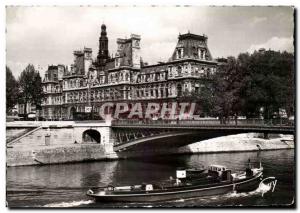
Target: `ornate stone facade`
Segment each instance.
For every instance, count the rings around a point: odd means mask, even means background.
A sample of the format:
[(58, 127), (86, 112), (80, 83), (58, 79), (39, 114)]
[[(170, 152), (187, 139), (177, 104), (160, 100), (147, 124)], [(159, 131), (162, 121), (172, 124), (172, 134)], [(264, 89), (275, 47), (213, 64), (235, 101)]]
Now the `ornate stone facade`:
[(109, 57), (108, 46), (108, 40), (106, 30), (106, 25), (101, 25), (101, 35), (99, 41), (99, 50), (98, 55), (94, 61), (91, 48), (85, 48), (81, 51), (74, 51), (74, 63), (69, 68), (63, 65), (49, 66), (43, 82), (43, 88), (46, 95), (46, 98), (42, 105), (42, 112), (41, 116), (47, 119), (56, 120), (74, 119), (74, 115), (83, 115), (92, 110), (96, 116), (101, 105), (106, 102), (141, 102), (145, 103), (150, 101), (167, 102), (171, 102), (175, 99), (188, 93), (195, 92), (199, 92), (204, 83), (210, 81), (212, 75), (216, 72), (217, 64), (213, 59), (207, 45), (207, 36), (203, 35), (196, 35), (190, 33), (179, 35), (176, 47), (171, 57), (167, 62), (150, 65), (142, 62), (140, 51), (140, 46), (141, 36), (132, 34), (129, 39), (117, 39), (118, 50), (114, 57)]

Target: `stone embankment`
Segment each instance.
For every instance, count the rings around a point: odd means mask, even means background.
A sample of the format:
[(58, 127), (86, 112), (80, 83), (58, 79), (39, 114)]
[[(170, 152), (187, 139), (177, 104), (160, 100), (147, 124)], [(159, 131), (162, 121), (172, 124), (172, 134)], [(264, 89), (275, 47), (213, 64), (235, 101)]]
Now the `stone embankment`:
[[(48, 125), (44, 129), (42, 125), (30, 126), (22, 126), (17, 123), (16, 127), (10, 124), (10, 128), (7, 128), (6, 133), (7, 137), (6, 160), (7, 166), (41, 165), (48, 164), (64, 163), (97, 160), (113, 159), (117, 157), (113, 150), (112, 143), (88, 143), (90, 142), (83, 143), (79, 140), (82, 138), (80, 131), (80, 138), (76, 137), (79, 129), (75, 130), (70, 121), (62, 127)], [(17, 138), (13, 136), (20, 132), (26, 133)]]
[(246, 134), (240, 134), (221, 137), (207, 140), (195, 143), (184, 147), (179, 149), (179, 152), (203, 153), (227, 152), (253, 151), (264, 150), (288, 149), (294, 148), (294, 140), (293, 135), (269, 135), (269, 139), (264, 139), (262, 135), (254, 133), (248, 133)]
[(55, 146), (48, 146), (43, 148), (39, 147), (19, 148), (7, 148), (7, 166), (14, 166), (35, 165), (52, 164), (59, 163), (78, 162), (94, 160), (99, 160), (106, 159), (105, 151), (103, 146), (98, 144), (73, 144), (75, 145)]

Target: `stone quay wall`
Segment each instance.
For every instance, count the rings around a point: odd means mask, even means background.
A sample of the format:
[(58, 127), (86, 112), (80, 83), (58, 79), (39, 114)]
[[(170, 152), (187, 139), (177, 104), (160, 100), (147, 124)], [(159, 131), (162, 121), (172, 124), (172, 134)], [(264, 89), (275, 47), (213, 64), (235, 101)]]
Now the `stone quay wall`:
[(14, 166), (35, 165), (54, 164), (61, 163), (78, 162), (94, 160), (103, 160), (109, 158), (106, 154), (105, 149), (103, 145), (93, 144), (87, 144), (89, 145), (81, 144), (76, 145), (56, 146), (48, 147), (41, 149), (22, 149), (24, 150), (18, 149), (8, 148), (6, 158), (7, 162), (7, 166)]
[[(16, 130), (14, 129), (19, 128), (19, 131), (26, 130), (26, 128), (33, 128), (33, 126), (37, 129), (31, 133), (20, 137), (16, 140), (7, 143), (6, 154), (6, 160), (7, 166), (14, 166), (37, 165), (65, 163), (98, 160), (113, 159), (117, 157), (113, 149), (113, 141), (110, 137), (110, 129), (109, 124), (101, 123), (97, 123), (89, 126), (89, 124), (79, 124), (72, 122), (51, 122), (47, 123), (32, 123), (30, 127), (23, 125), (24, 126), (19, 125), (16, 127), (13, 125), (6, 130), (8, 136), (12, 135)], [(100, 143), (83, 142), (83, 132), (90, 129), (97, 130), (101, 135), (101, 139)]]

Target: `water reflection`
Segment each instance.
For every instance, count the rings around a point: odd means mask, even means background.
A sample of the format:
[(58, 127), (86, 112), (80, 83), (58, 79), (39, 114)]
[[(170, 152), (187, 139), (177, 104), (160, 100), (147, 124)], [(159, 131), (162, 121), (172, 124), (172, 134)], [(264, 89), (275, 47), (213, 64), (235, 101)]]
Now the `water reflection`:
[(57, 188), (87, 188), (93, 186), (102, 186), (111, 181), (113, 177), (117, 165), (119, 161), (112, 161), (110, 162), (93, 162), (85, 163), (65, 164), (55, 165), (37, 166), (15, 167), (11, 167), (7, 169), (7, 183), (8, 189), (22, 187), (34, 187)]

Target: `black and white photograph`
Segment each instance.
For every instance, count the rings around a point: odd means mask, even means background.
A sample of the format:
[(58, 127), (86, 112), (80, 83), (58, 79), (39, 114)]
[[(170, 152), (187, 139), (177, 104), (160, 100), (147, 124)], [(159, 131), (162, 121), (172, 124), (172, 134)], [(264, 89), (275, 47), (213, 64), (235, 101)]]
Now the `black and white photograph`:
[(1, 99), (6, 106), (5, 119), (5, 167), (6, 208), (94, 208), (106, 209), (151, 208), (262, 208), (296, 208), (296, 153), (295, 149), (296, 129), (296, 62), (295, 53), (297, 8), (293, 6), (213, 6), (179, 5), (159, 6), (112, 5), (44, 6), (6, 5), (5, 12), (5, 77), (6, 99)]

